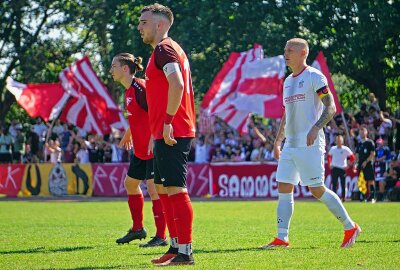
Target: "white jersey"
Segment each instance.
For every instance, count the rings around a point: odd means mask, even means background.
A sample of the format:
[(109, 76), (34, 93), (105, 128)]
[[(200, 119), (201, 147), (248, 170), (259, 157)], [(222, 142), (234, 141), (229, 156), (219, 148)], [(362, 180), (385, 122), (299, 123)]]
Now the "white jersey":
[(344, 169), (347, 167), (347, 158), (354, 154), (353, 153), (347, 146), (342, 145), (340, 149), (336, 146), (331, 147), (330, 151), (329, 149), (329, 154), (332, 158), (332, 162), (331, 163), (333, 167)]
[[(283, 91), (283, 103), (285, 107), (286, 124), (285, 129), (285, 135), (286, 139), (285, 144), (286, 147), (307, 147), (307, 134), (320, 117), (323, 110), (323, 104), (318, 96), (317, 91), (328, 86), (326, 77), (318, 70), (312, 67), (308, 66), (301, 73), (296, 76), (290, 75), (285, 79)], [(313, 145), (325, 146), (325, 138), (323, 130), (321, 128)]]

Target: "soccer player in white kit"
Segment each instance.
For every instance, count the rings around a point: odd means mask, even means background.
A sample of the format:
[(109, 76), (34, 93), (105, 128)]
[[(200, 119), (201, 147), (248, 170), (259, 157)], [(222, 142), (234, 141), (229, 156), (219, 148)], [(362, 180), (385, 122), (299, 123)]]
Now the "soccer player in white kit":
[[(293, 189), (299, 183), (304, 186), (308, 186), (312, 195), (325, 204), (332, 213), (344, 225), (344, 239), (340, 247), (351, 247), (362, 229), (352, 221), (338, 196), (324, 185), (324, 164), (325, 140), (322, 128), (332, 119), (336, 111), (333, 97), (328, 86), (326, 77), (318, 70), (305, 64), (309, 50), (307, 40), (296, 38), (287, 41), (284, 51), (286, 63), (293, 73), (287, 77), (284, 83), (283, 94), (285, 110), (274, 144), (274, 156), (278, 161), (277, 178), (279, 195), (277, 213), (278, 235), (272, 242), (261, 248), (289, 247), (289, 227), (294, 208)], [(284, 145), (281, 153), (281, 144), (286, 137)]]

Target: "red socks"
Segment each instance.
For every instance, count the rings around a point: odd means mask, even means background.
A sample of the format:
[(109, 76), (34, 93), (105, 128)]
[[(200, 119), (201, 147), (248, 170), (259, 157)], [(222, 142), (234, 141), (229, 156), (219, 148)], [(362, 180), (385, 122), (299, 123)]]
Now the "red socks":
[(160, 198), (156, 200), (152, 200), (152, 209), (156, 227), (156, 236), (161, 237), (159, 238), (165, 239), (166, 237), (166, 221), (164, 215), (162, 206)]
[(143, 194), (137, 194), (129, 195), (128, 193), (128, 203), (131, 214), (133, 225), (132, 229), (133, 231), (137, 231), (143, 228), (143, 215), (144, 199)]
[(192, 243), (192, 233), (193, 215), (193, 211), (190, 199), (188, 193), (180, 193), (169, 196), (169, 197), (173, 210), (175, 220), (176, 228), (180, 228), (177, 230), (178, 236), (178, 241), (179, 245)]
[(164, 214), (165, 218), (167, 224), (170, 237), (170, 238), (174, 238), (178, 237), (175, 224), (174, 218), (174, 214), (172, 206), (168, 195), (166, 194), (159, 194), (159, 198), (160, 198)]

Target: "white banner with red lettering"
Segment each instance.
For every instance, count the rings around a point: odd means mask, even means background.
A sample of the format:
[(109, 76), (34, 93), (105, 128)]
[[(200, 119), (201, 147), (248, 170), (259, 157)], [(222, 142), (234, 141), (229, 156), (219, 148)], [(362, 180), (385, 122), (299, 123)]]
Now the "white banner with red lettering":
[[(228, 198), (277, 198), (278, 194), (276, 178), (277, 163), (256, 163), (244, 162), (242, 163), (214, 163), (210, 165), (210, 173), (212, 176), (211, 194), (213, 197)], [(356, 190), (357, 184), (357, 177), (355, 173), (349, 170), (346, 179), (346, 190), (348, 190), (347, 197), (350, 197), (351, 191)], [(303, 197), (312, 197), (312, 196), (307, 187), (304, 187), (300, 186), (295, 186), (294, 197), (302, 198)], [(326, 168), (326, 175), (325, 184), (327, 187), (331, 187), (331, 178), (329, 168)]]

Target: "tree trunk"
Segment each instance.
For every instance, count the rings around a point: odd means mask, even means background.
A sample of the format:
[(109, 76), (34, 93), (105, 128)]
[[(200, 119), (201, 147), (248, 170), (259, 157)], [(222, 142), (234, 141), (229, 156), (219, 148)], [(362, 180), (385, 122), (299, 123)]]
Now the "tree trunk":
[(384, 70), (383, 65), (378, 64), (373, 69), (372, 67), (373, 72), (369, 78), (369, 83), (368, 87), (375, 95), (378, 100), (381, 110), (386, 110), (386, 102), (387, 98), (386, 87), (386, 82), (384, 74)]

